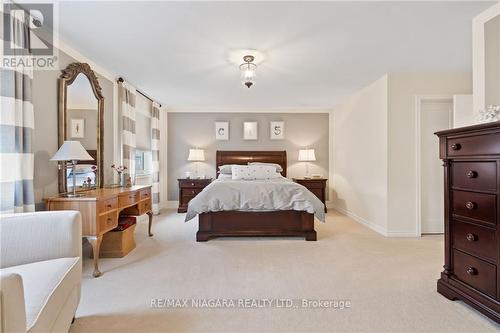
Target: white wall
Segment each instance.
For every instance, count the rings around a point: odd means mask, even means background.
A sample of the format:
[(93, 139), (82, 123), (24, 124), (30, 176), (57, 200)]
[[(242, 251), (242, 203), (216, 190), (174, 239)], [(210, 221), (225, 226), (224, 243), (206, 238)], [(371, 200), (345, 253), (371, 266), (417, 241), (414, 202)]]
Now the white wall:
[(494, 18), (486, 22), (485, 27), (485, 100), (486, 106), (491, 105), (500, 105), (500, 14)]
[(388, 221), (387, 235), (392, 236), (409, 236), (416, 235), (416, 218), (417, 204), (416, 191), (417, 187), (416, 170), (416, 95), (444, 95), (469, 94), (472, 90), (472, 73), (433, 73), (427, 74), (403, 73), (389, 75), (388, 84), (389, 101), (388, 124)]
[(369, 86), (349, 98), (342, 104), (334, 108), (333, 115), (333, 155), (332, 178), (333, 198), (332, 203), (334, 208), (367, 225), (378, 232), (384, 234), (387, 227), (387, 126), (388, 94), (388, 77), (384, 76)]
[(492, 19), (500, 14), (500, 3), (497, 3), (473, 19), (473, 25), (473, 85), (474, 113), (484, 109), (486, 105), (486, 92), (485, 85), (486, 81), (485, 47), (485, 24)]
[(473, 99), (473, 95), (469, 94), (465, 95), (453, 95), (453, 127), (455, 128), (472, 125), (474, 124)]

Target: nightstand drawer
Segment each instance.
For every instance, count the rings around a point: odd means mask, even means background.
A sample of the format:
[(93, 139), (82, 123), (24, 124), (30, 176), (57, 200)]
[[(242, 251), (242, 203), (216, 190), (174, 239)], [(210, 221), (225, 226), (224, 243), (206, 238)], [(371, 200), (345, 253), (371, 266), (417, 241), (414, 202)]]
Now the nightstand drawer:
[(184, 197), (191, 197), (191, 198), (195, 196), (203, 190), (201, 189), (196, 188), (194, 189), (183, 189), (185, 188), (181, 189), (181, 196)]
[(210, 180), (201, 180), (195, 179), (197, 180), (179, 180), (179, 187), (182, 188), (203, 188), (209, 184), (210, 182)]
[(491, 297), (496, 298), (496, 266), (469, 255), (457, 250), (453, 250), (453, 270), (458, 279)]
[(310, 189), (316, 188), (319, 189), (323, 189), (325, 186), (325, 182), (327, 181), (321, 180), (310, 180), (306, 181), (296, 181), (297, 183), (302, 185)]
[(496, 262), (497, 256), (497, 245), (496, 232), (495, 230), (468, 223), (456, 221), (453, 221), (453, 246), (458, 249), (467, 253), (491, 260)]
[(463, 191), (456, 191), (452, 191), (452, 202), (453, 200), (452, 208), (453, 216), (469, 218), (479, 222), (483, 222), (487, 224), (496, 224), (496, 195)]

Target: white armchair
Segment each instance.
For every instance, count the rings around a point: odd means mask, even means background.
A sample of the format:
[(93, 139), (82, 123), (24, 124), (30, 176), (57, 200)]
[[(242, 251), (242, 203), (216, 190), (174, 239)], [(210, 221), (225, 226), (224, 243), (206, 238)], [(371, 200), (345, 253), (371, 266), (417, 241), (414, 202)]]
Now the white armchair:
[(67, 332), (74, 317), (80, 298), (82, 268), (81, 249), (81, 217), (79, 212), (72, 211), (43, 212), (16, 214), (0, 216), (0, 332), (5, 333), (16, 332)]

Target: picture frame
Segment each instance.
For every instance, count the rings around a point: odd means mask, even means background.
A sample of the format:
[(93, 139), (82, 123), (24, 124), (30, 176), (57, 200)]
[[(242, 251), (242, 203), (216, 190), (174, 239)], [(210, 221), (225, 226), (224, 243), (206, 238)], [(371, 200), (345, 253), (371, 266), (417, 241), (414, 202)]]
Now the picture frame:
[(229, 140), (229, 122), (215, 122), (215, 136), (216, 140), (220, 140), (225, 141)]
[(285, 137), (285, 122), (283, 121), (271, 121), (270, 124), (270, 139), (273, 140), (283, 140)]
[(256, 122), (244, 122), (243, 127), (243, 131), (244, 135), (243, 139), (246, 140), (257, 140), (258, 138), (258, 123)]
[(71, 138), (84, 138), (85, 128), (85, 124), (84, 119), (77, 118), (73, 118), (70, 123), (71, 127), (70, 134)]

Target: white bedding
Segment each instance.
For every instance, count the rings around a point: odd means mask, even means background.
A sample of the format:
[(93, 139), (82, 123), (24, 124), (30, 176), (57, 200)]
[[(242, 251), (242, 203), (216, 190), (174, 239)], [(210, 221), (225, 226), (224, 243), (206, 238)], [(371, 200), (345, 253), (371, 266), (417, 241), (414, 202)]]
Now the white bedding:
[(324, 205), (316, 196), (303, 186), (281, 176), (279, 178), (264, 180), (234, 180), (224, 177), (220, 177), (206, 187), (194, 198), (189, 203), (186, 217), (186, 221), (190, 220), (200, 213), (236, 210), (241, 211), (270, 211), (287, 210), (306, 211), (314, 214), (320, 221), (325, 222)]

